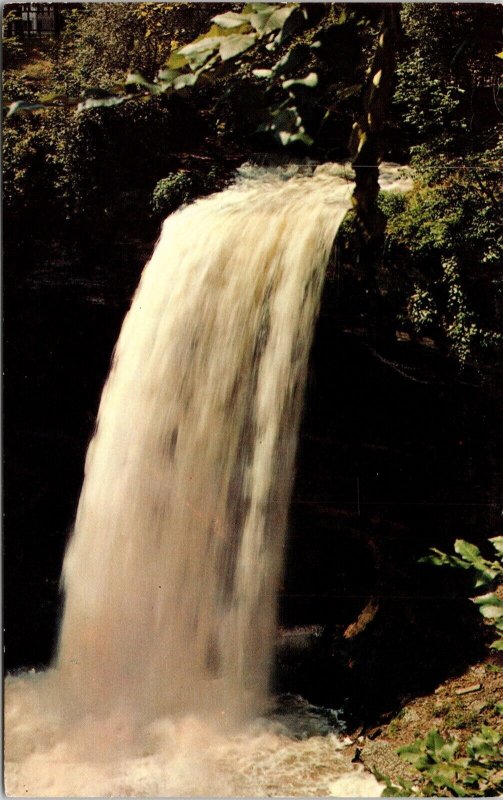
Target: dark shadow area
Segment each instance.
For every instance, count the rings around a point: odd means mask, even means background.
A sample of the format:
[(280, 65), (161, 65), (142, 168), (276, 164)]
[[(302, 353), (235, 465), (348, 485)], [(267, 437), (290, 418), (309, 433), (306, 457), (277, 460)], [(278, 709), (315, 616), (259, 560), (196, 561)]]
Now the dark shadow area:
[(299, 447), (280, 620), (283, 627), (306, 626), (285, 638), (278, 657), (277, 684), (282, 691), (299, 691), (311, 701), (337, 707), (343, 705), (352, 724), (370, 725), (397, 708), (410, 697), (433, 690), (438, 683), (480, 657), (484, 650), (479, 613), (467, 599), (472, 588), (465, 574), (417, 563), (434, 546), (451, 552), (455, 538), (465, 538), (480, 544), (497, 531), (498, 438), (493, 435), (499, 428), (495, 388), (468, 371), (461, 375), (447, 357), (435, 348), (401, 339), (377, 300), (340, 267), (328, 275), (314, 342)]
[(23, 275), (9, 274), (4, 296), (4, 545), (3, 549), (4, 637), (4, 668), (8, 670), (47, 664), (53, 653), (60, 610), (59, 580), (64, 549), (73, 522), (82, 481), (86, 448), (93, 431), (101, 390), (108, 371), (111, 355), (129, 299), (143, 264), (143, 254), (130, 247), (127, 255), (120, 251), (105, 266), (87, 261), (54, 265), (33, 261)]

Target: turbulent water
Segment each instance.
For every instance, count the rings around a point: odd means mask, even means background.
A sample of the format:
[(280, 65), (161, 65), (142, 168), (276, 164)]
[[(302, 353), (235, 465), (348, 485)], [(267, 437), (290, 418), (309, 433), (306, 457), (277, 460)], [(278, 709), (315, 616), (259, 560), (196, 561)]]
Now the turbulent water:
[(332, 730), (298, 738), (280, 717), (266, 717), (276, 626), (276, 597), (282, 569), (286, 523), (309, 352), (325, 271), (337, 230), (350, 204), (351, 185), (327, 167), (310, 176), (296, 175), (287, 180), (265, 173), (177, 212), (167, 220), (124, 323), (100, 405), (96, 433), (90, 445), (75, 527), (65, 558), (63, 573), (65, 607), (56, 662), (49, 671), (6, 679), (6, 782), (10, 795), (375, 795), (377, 782), (350, 766), (341, 737)]

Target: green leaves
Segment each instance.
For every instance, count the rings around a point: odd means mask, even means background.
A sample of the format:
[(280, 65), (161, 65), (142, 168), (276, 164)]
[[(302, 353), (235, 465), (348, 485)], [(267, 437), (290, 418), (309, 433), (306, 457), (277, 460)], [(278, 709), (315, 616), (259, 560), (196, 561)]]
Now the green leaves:
[(399, 777), (395, 783), (386, 775), (373, 767), (372, 772), (378, 781), (385, 784), (385, 788), (380, 796), (385, 797), (402, 797), (415, 796), (415, 794), (412, 783)]
[(151, 83), (146, 80), (139, 72), (135, 72), (133, 73), (129, 73), (126, 78), (125, 85), (126, 87), (134, 85), (135, 86), (140, 86), (145, 88), (152, 94), (157, 94), (163, 92), (163, 87), (162, 83)]
[[(474, 578), (474, 587), (477, 588), (497, 583), (501, 583), (503, 579), (503, 537), (499, 536), (489, 539), (496, 552), (496, 560), (490, 561), (483, 557), (478, 547), (473, 544), (461, 539), (456, 540), (454, 547), (457, 556), (448, 555), (437, 549), (432, 547), (433, 554), (423, 558), (419, 561), (439, 566), (450, 566), (472, 571)], [(492, 649), (503, 652), (503, 601), (493, 591), (470, 599), (478, 606), (481, 614), (496, 630), (501, 636), (490, 645)]]
[(238, 55), (247, 50), (255, 43), (256, 39), (255, 35), (237, 34), (223, 39), (220, 46), (219, 51), (220, 58), (224, 61), (234, 58)]
[(503, 536), (496, 536), (498, 537), (493, 537), (489, 539), (497, 553), (503, 557)]
[(230, 11), (216, 16), (212, 18), (212, 21), (216, 23), (219, 27), (226, 28), (231, 28), (240, 27), (245, 22), (249, 20), (250, 16), (249, 14), (238, 13)]
[[(133, 71), (128, 74), (122, 87), (118, 87), (116, 94), (110, 91), (82, 97), (76, 109), (79, 113), (92, 109), (119, 105), (127, 100), (144, 98), (185, 90), (193, 86), (203, 77), (210, 81), (213, 69), (218, 67), (218, 75), (229, 71), (230, 64), (258, 45), (270, 64), (269, 53), (285, 44), (309, 19), (309, 12), (296, 3), (248, 3), (239, 10), (234, 10), (215, 15), (208, 30), (180, 48), (174, 38), (173, 48), (166, 63), (154, 80), (147, 79), (141, 71)], [(260, 68), (260, 56), (255, 57), (256, 68), (251, 73), (257, 78), (277, 81), (277, 88), (284, 91), (287, 97), (268, 110), (271, 119), (260, 128), (285, 145), (301, 142), (308, 147), (314, 142), (308, 128), (315, 116), (313, 91), (318, 86), (318, 75), (315, 71), (308, 72), (306, 65), (312, 54), (309, 44), (303, 43), (297, 44), (279, 58), (272, 68)], [(20, 100), (10, 106), (8, 116), (27, 110), (44, 107), (43, 103), (36, 103)], [(155, 29), (162, 29), (165, 20), (156, 18)]]
[(503, 602), (495, 595), (490, 593), (473, 598), (474, 603), (479, 606), (480, 613), (487, 619), (496, 620), (503, 618)]
[(503, 575), (503, 566), (496, 561), (490, 562), (482, 556), (478, 547), (464, 540), (459, 539), (455, 541), (454, 548), (459, 557), (448, 555), (435, 548), (431, 548), (433, 555), (419, 559), (423, 563), (429, 563), (439, 566), (448, 566), (461, 568), (467, 570), (473, 570), (475, 579), (474, 584), (476, 588), (489, 584), (497, 577)]
[(388, 777), (373, 770), (376, 777), (386, 784), (381, 796), (453, 796), (462, 797), (495, 796), (503, 789), (502, 776), (503, 758), (499, 746), (501, 738), (497, 731), (483, 725), (480, 730), (469, 739), (465, 746), (465, 755), (459, 755), (462, 745), (454, 738), (444, 739), (437, 730), (433, 729), (423, 738), (418, 738), (412, 743), (398, 749), (399, 756), (420, 772), (422, 782), (420, 787), (414, 786), (411, 782), (400, 780), (395, 784)]
[(313, 139), (308, 134), (303, 124), (302, 118), (297, 107), (284, 105), (277, 110), (272, 112), (270, 121), (261, 127), (262, 130), (272, 133), (275, 139), (285, 146), (296, 142), (300, 142), (309, 147), (313, 143)]
[(191, 69), (195, 70), (204, 65), (208, 58), (213, 55), (216, 50), (218, 50), (222, 41), (222, 37), (218, 36), (210, 36), (208, 37), (199, 39), (181, 48), (177, 53), (186, 58)]

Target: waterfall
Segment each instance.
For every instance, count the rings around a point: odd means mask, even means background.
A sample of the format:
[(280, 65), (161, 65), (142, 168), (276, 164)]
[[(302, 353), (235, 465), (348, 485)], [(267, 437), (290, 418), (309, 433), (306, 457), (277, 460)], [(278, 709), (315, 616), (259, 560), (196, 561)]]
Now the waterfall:
[(181, 210), (167, 219), (153, 256), (146, 267), (118, 341), (99, 410), (96, 432), (88, 450), (84, 482), (73, 535), (65, 558), (63, 578), (66, 599), (58, 657), (58, 670), (90, 707), (128, 703), (141, 715), (194, 711), (240, 719), (259, 713), (267, 700), (275, 630), (276, 597), (282, 566), (286, 521), (309, 350), (326, 266), (337, 229), (351, 201), (348, 182), (322, 171), (317, 177), (251, 179)]
[(196, 795), (331, 794), (342, 773), (341, 793), (367, 795), (375, 792), (376, 782), (336, 754), (343, 747), (336, 734), (300, 741), (257, 719), (267, 709), (275, 636), (277, 594), (281, 579), (288, 511), (310, 347), (326, 268), (338, 228), (350, 204), (352, 186), (327, 165), (310, 176), (269, 172), (242, 180), (224, 192), (200, 200), (168, 217), (124, 322), (100, 404), (96, 429), (87, 453), (84, 484), (62, 574), (65, 603), (55, 664), (46, 672), (6, 678), (6, 773), (9, 792), (26, 795)]

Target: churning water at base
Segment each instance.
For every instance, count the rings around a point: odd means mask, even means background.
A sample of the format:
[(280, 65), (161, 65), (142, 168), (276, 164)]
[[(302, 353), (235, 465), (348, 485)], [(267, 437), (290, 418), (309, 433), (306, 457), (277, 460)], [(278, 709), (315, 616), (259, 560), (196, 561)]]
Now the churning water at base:
[(309, 352), (326, 268), (336, 232), (350, 204), (351, 185), (325, 167), (312, 177), (298, 176), (285, 181), (270, 175), (245, 182), (175, 213), (167, 220), (123, 326), (100, 405), (96, 433), (88, 449), (84, 482), (74, 530), (64, 561), (63, 580), (66, 601), (56, 662), (46, 673), (6, 679), (6, 776), (8, 793), (27, 795), (375, 795), (376, 780), (350, 768), (340, 737), (332, 732), (298, 739), (280, 719), (266, 718), (276, 625), (276, 597), (282, 569), (285, 531)]

